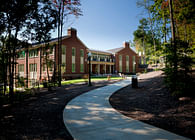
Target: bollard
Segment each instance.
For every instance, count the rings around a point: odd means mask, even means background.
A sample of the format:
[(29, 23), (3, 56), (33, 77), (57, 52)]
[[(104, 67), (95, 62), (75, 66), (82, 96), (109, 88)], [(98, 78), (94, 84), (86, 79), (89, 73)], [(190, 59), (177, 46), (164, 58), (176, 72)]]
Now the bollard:
[(136, 75), (132, 75), (132, 88), (137, 88), (138, 87), (138, 83), (137, 76)]

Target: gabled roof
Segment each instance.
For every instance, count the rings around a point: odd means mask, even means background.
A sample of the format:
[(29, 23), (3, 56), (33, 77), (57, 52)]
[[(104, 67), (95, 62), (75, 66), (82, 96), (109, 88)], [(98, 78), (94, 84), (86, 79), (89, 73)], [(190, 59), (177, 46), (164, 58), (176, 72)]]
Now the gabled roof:
[(107, 51), (112, 53), (116, 53), (125, 48), (123, 47), (119, 47), (121, 48), (117, 48), (108, 50)]
[(98, 53), (102, 54), (100, 53), (107, 54), (111, 55), (112, 53), (108, 51), (105, 51), (93, 49), (89, 49), (89, 51)]
[[(46, 43), (42, 41), (43, 42), (40, 42), (32, 43), (32, 46), (35, 46), (40, 45)], [(54, 38), (52, 38), (49, 42), (49, 43), (56, 42), (58, 41), (58, 37)], [(72, 36), (66, 36), (68, 35), (62, 37), (62, 41), (64, 39), (66, 39)]]

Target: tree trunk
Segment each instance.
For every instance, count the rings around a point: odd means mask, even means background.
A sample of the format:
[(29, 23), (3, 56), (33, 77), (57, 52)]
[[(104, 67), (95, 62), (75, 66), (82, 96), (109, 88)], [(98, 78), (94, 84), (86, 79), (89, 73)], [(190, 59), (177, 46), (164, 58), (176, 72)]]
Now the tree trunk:
[(60, 54), (60, 47), (61, 49), (60, 42), (61, 37), (60, 39), (61, 31), (60, 33), (61, 29), (60, 31), (61, 23), (61, 2), (60, 4), (59, 10), (58, 17), (59, 15), (58, 20), (58, 85), (60, 88), (61, 84), (61, 75), (60, 70), (61, 72), (60, 68), (61, 70), (60, 57), (61, 57)]
[[(8, 62), (9, 66), (9, 93), (11, 104), (13, 101), (13, 92), (12, 79), (13, 81), (12, 68), (11, 70), (12, 66), (12, 56), (11, 41), (11, 30), (9, 30), (8, 33), (8, 46), (9, 58)], [(8, 28), (10, 29), (9, 26)]]
[(27, 46), (26, 53), (26, 88), (28, 88), (28, 54), (29, 56), (28, 52), (28, 48)]
[(184, 24), (184, 39), (187, 43), (188, 42), (187, 37), (187, 33), (186, 24)]
[(177, 76), (177, 48), (175, 40), (175, 25), (173, 15), (173, 11), (172, 0), (169, 0), (169, 6), (170, 16), (171, 26), (172, 40), (171, 44), (173, 48), (174, 62), (173, 60), (174, 64), (174, 72)]
[(172, 80), (173, 84), (173, 88), (171, 89), (176, 90), (177, 84), (177, 78), (179, 78), (178, 75), (177, 65), (178, 65), (177, 51), (177, 47), (175, 33), (175, 25), (173, 15), (174, 17), (173, 12), (173, 8), (172, 3), (173, 5), (172, 1), (173, 2), (172, 0), (169, 0), (169, 9), (170, 13), (171, 29), (172, 36), (171, 40), (172, 38), (171, 43), (171, 47), (173, 47), (173, 76)]
[(16, 30), (14, 38), (13, 49), (12, 64), (12, 76), (13, 74), (12, 85), (14, 91), (14, 87), (16, 78), (16, 68), (15, 70), (16, 66), (16, 48), (18, 44), (17, 37), (19, 28), (18, 30), (18, 27), (16, 27)]
[(56, 79), (56, 61), (55, 61), (57, 57), (56, 56), (56, 43), (54, 46), (54, 61), (53, 59), (54, 63), (54, 73), (53, 71), (54, 75), (53, 73), (54, 79), (54, 85), (55, 87)]
[(39, 84), (40, 84), (42, 77), (42, 46), (40, 49), (40, 71)]
[(172, 42), (175, 43), (175, 28), (174, 24), (173, 13), (172, 0), (169, 0), (169, 10), (170, 14), (171, 26)]

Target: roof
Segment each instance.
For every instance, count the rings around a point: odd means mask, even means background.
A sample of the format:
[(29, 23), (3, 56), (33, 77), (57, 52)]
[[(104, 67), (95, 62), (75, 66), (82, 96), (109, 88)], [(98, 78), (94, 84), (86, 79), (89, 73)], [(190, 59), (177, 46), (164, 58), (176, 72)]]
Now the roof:
[[(45, 43), (43, 40), (42, 42), (38, 42), (32, 43), (32, 46), (35, 46), (40, 45)], [(58, 37), (54, 38), (49, 41), (49, 43), (58, 41)], [(65, 39), (71, 37), (69, 36), (63, 36), (62, 39)]]
[(100, 53), (104, 54), (108, 54), (111, 55), (113, 53), (106, 51), (99, 50), (93, 49), (89, 49), (89, 51), (98, 53), (102, 54)]
[(108, 50), (107, 51), (112, 53), (116, 53), (125, 48), (123, 47), (119, 47), (121, 48), (117, 48)]

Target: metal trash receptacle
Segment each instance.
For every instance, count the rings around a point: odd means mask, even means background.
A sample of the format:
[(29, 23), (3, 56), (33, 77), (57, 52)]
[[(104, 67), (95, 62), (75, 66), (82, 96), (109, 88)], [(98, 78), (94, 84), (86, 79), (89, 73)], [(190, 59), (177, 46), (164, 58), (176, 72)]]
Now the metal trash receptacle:
[(138, 86), (138, 82), (137, 75), (133, 75), (132, 78), (132, 88), (137, 88)]

